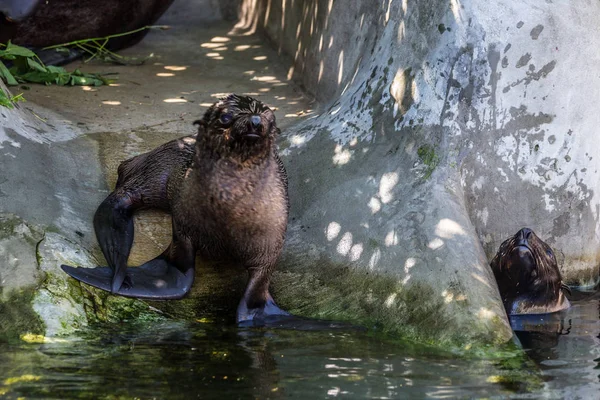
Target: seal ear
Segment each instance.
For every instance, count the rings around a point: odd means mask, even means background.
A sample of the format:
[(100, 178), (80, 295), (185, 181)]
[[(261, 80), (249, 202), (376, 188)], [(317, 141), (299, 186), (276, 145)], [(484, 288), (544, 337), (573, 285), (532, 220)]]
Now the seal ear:
[(199, 127), (199, 131), (200, 133), (200, 128), (201, 130), (202, 128), (205, 133), (208, 129), (209, 122), (211, 118), (211, 117), (215, 110), (215, 104), (214, 104), (208, 108), (201, 119), (197, 120), (193, 122), (193, 125), (198, 125)]
[(198, 126), (198, 133), (202, 132), (200, 131), (206, 132), (207, 128), (207, 124), (205, 120), (195, 120), (193, 123), (193, 125)]

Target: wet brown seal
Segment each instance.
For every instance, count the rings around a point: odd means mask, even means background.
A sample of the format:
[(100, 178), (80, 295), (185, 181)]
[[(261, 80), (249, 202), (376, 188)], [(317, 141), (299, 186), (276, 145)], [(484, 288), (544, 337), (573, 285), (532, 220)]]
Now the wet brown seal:
[(570, 294), (570, 288), (563, 283), (556, 259), (551, 247), (541, 240), (531, 229), (524, 228), (502, 243), (491, 264), (506, 311), (510, 315), (550, 313), (566, 309), (571, 305), (565, 295), (565, 291)]
[[(124, 161), (118, 168), (118, 179), (115, 189), (98, 208), (93, 220), (98, 241), (109, 266), (92, 268), (62, 266), (64, 271), (81, 281), (122, 296), (152, 299), (176, 299), (185, 296), (193, 285), (196, 252), (205, 260), (234, 262), (241, 265), (248, 271), (249, 279), (237, 313), (238, 322), (275, 315), (288, 315), (274, 303), (269, 291), (269, 281), (284, 242), (288, 216), (287, 174), (276, 150), (275, 139), (279, 132), (273, 111), (258, 100), (244, 96), (230, 95), (211, 106), (200, 121), (198, 134), (171, 141), (149, 152)], [(133, 239), (133, 211), (143, 208), (158, 208), (172, 213), (173, 241), (162, 255), (137, 268), (127, 268), (126, 264)]]

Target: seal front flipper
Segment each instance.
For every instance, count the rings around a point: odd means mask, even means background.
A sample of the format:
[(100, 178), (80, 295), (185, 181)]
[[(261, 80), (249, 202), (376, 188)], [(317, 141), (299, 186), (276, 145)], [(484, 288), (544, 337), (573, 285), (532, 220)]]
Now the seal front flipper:
[(278, 317), (289, 317), (290, 314), (278, 307), (271, 295), (268, 288), (270, 279), (270, 271), (272, 267), (268, 265), (260, 267), (247, 267), (249, 274), (249, 278), (244, 295), (238, 306), (236, 320), (240, 326), (263, 326), (268, 325), (268, 321), (273, 321)]

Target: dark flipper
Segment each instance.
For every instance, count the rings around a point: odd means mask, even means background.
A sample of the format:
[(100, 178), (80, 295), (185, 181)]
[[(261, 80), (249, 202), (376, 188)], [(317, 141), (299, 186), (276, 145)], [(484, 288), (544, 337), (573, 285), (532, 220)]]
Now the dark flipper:
[(237, 311), (236, 321), (241, 324), (247, 324), (251, 321), (261, 324), (270, 316), (289, 316), (290, 314), (278, 307), (269, 292), (268, 285), (269, 287), (270, 266), (263, 266), (257, 268), (247, 267), (249, 274), (249, 278), (244, 295), (239, 304)]
[(108, 263), (108, 267), (85, 268), (62, 265), (61, 267), (67, 274), (80, 281), (109, 292), (127, 297), (150, 299), (178, 299), (183, 297), (189, 292), (194, 280), (195, 248), (188, 239), (179, 240), (174, 230), (173, 241), (163, 254), (139, 267), (127, 268), (127, 262), (133, 241), (134, 228), (133, 219), (133, 210), (140, 207), (142, 203), (139, 198), (131, 193), (120, 191), (114, 191), (100, 205), (94, 216), (94, 226), (97, 238), (102, 251)]
[[(136, 199), (131, 195), (113, 192), (100, 204), (94, 216), (94, 227), (97, 239), (103, 254), (109, 266), (112, 270), (111, 284), (108, 290), (114, 293), (118, 293), (126, 278), (127, 261), (133, 242), (134, 232), (133, 215), (133, 211), (136, 207)], [(131, 283), (125, 282), (126, 287)]]
[(72, 277), (82, 282), (112, 293), (127, 297), (158, 300), (179, 299), (185, 296), (190, 290), (194, 280), (195, 272), (195, 250), (188, 242), (177, 241), (174, 235), (174, 240), (163, 254), (139, 267), (127, 268), (126, 266), (122, 268), (123, 274), (127, 279), (118, 289), (114, 290), (115, 280), (112, 267), (81, 268), (61, 265), (62, 269)]
[(184, 273), (167, 261), (163, 256), (159, 257), (146, 263), (139, 267), (135, 267), (127, 269), (128, 284), (124, 284), (116, 291), (112, 291), (113, 271), (110, 267), (85, 268), (79, 267), (75, 268), (67, 265), (61, 265), (62, 269), (72, 277), (82, 282), (112, 293), (127, 297), (158, 300), (179, 299), (183, 297), (189, 292), (194, 280), (194, 268), (193, 263)]
[[(193, 283), (195, 275), (195, 249), (188, 240), (178, 240), (174, 234), (173, 241), (163, 254), (139, 267), (128, 268), (124, 263), (113, 275), (113, 268), (109, 267), (84, 268), (61, 265), (62, 269), (73, 278), (85, 283), (109, 292), (127, 297), (158, 300), (180, 299), (188, 293)], [(115, 289), (116, 273), (120, 274), (118, 279), (124, 283)]]

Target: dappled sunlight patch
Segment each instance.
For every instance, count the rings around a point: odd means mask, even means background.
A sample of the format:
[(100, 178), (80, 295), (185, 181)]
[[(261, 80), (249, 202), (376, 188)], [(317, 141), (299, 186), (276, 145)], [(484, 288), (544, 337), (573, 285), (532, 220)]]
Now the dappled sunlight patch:
[(384, 242), (387, 247), (393, 246), (398, 244), (399, 241), (396, 233), (395, 230), (391, 230), (386, 236)]
[(347, 164), (350, 161), (352, 154), (351, 150), (345, 149), (340, 145), (336, 145), (335, 149), (334, 150), (333, 163), (336, 165), (343, 165)]
[(163, 102), (168, 103), (185, 103), (189, 102), (185, 99), (179, 98), (166, 98), (168, 99), (164, 99)]
[(236, 47), (235, 45), (234, 51), (236, 51), (236, 52), (248, 50), (251, 46), (249, 45), (237, 45)]
[(381, 203), (377, 198), (373, 197), (370, 198), (368, 205), (371, 210), (372, 214), (375, 214), (381, 210)]
[(396, 298), (397, 297), (397, 293), (393, 293), (384, 301), (385, 306), (389, 308), (393, 306)]
[(353, 245), (350, 249), (349, 255), (350, 261), (355, 261), (359, 260), (363, 252), (363, 245), (362, 243), (358, 243)]
[(405, 273), (407, 273), (408, 274), (411, 268), (413, 268), (416, 264), (416, 259), (409, 257), (405, 262), (404, 269)]
[(482, 319), (489, 320), (495, 317), (497, 314), (490, 310), (484, 307), (481, 307), (479, 311), (477, 313), (478, 318)]
[(342, 49), (338, 57), (338, 76), (337, 81), (338, 85), (340, 85), (342, 80), (344, 69), (344, 52)]
[(227, 37), (217, 36), (216, 36), (211, 39), (211, 42), (218, 43), (225, 43), (231, 41), (231, 39)]
[(254, 59), (252, 60), (259, 61), (263, 61), (267, 59), (267, 56), (256, 56), (252, 58)]
[(467, 234), (462, 227), (456, 222), (447, 218), (445, 218), (440, 220), (435, 229), (435, 234), (440, 237), (446, 239), (450, 239), (457, 235), (465, 236)]
[(211, 103), (203, 102), (205, 103), (200, 103), (200, 106), (203, 107), (211, 107), (212, 105), (212, 103)]
[(353, 237), (351, 232), (345, 232), (338, 244), (336, 249), (338, 253), (344, 256), (348, 255), (349, 252), (351, 248), (352, 244)]
[(157, 73), (156, 76), (161, 77), (172, 77), (176, 75), (173, 73)]
[(264, 75), (266, 76), (255, 76), (251, 79), (252, 81), (256, 80), (262, 82), (269, 82), (273, 81), (275, 82), (279, 82), (279, 80), (274, 76)]
[(338, 107), (330, 111), (330, 115), (335, 115), (340, 111), (341, 107), (342, 106), (338, 106)]
[(471, 277), (475, 279), (481, 283), (488, 287), (491, 287), (489, 282), (481, 276), (479, 274), (475, 273), (471, 273)]
[(369, 262), (369, 269), (372, 270), (376, 267), (379, 262), (381, 258), (381, 250), (379, 249), (375, 249), (375, 250), (371, 256)]
[(81, 86), (82, 90), (88, 92), (94, 92), (99, 91), (95, 88), (90, 86)]
[(335, 222), (330, 222), (325, 230), (326, 237), (328, 241), (331, 241), (338, 237), (339, 234), (341, 230), (341, 226), (339, 223)]
[(8, 385), (7, 386), (20, 383), (27, 382), (33, 382), (41, 380), (41, 376), (29, 374), (25, 374), (20, 376), (7, 378), (3, 381), (4, 385)]
[(384, 173), (380, 181), (379, 194), (380, 200), (381, 198), (382, 203), (386, 204), (393, 200), (392, 189), (396, 186), (399, 181), (398, 173), (394, 172)]
[(225, 58), (221, 56), (220, 53), (216, 52), (210, 52), (212, 53), (207, 53), (206, 56), (214, 60), (222, 60)]
[(201, 47), (205, 48), (212, 49), (220, 47), (222, 47), (222, 45), (217, 43), (203, 43), (202, 42)]
[(442, 239), (438, 238), (434, 238), (434, 239), (430, 241), (426, 246), (432, 250), (436, 250), (440, 248), (444, 245), (444, 241)]
[(185, 66), (178, 66), (172, 65), (170, 66), (164, 66), (164, 69), (172, 71), (183, 71), (187, 69), (189, 67)]
[(121, 102), (119, 101), (113, 101), (105, 100), (107, 101), (102, 101), (102, 104), (108, 105), (112, 105), (116, 106), (117, 105), (121, 105)]
[(454, 293), (450, 292), (449, 292), (446, 290), (445, 289), (442, 293), (442, 297), (444, 298), (444, 302), (447, 304), (453, 301), (454, 299)]
[(405, 279), (404, 277), (401, 284), (406, 285), (411, 278), (410, 271), (416, 264), (417, 260), (414, 258), (410, 257), (405, 261), (404, 269), (405, 275), (406, 273)]

